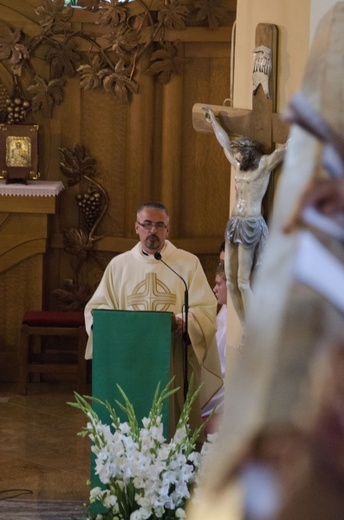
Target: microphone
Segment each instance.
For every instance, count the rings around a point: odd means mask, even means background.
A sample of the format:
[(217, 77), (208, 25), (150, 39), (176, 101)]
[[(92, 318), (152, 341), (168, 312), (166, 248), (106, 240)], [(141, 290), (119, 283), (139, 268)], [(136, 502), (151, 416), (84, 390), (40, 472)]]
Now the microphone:
[(187, 366), (188, 360), (188, 346), (189, 342), (188, 329), (188, 310), (189, 306), (188, 301), (188, 287), (184, 278), (180, 275), (169, 265), (162, 259), (160, 252), (154, 252), (154, 258), (159, 261), (160, 261), (175, 274), (180, 278), (183, 283), (185, 288), (184, 295), (184, 311), (185, 319), (184, 317), (185, 330), (183, 334), (184, 352), (184, 398), (185, 400), (188, 390)]

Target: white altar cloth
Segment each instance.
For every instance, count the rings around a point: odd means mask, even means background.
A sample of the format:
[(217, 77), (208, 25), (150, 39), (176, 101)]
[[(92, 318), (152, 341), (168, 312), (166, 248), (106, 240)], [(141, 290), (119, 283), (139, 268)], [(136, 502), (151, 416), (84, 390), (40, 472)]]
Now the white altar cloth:
[(45, 197), (50, 197), (57, 196), (64, 188), (64, 184), (60, 181), (30, 181), (26, 184), (14, 183), (6, 184), (6, 180), (0, 180), (0, 195), (12, 196)]

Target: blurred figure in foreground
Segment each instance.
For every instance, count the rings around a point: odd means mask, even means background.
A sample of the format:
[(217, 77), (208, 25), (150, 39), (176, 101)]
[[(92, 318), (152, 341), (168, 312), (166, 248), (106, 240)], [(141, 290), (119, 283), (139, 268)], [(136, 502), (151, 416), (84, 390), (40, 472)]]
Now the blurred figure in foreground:
[[(223, 381), (225, 379), (226, 357), (226, 340), (227, 318), (227, 296), (226, 277), (224, 269), (224, 265), (221, 260), (215, 272), (215, 284), (213, 291), (216, 297), (218, 303), (221, 307), (216, 317), (217, 327), (216, 337), (218, 348)], [(224, 400), (224, 387), (222, 387), (212, 398), (202, 410), (202, 417), (203, 421), (207, 420), (209, 416), (213, 411), (215, 407), (214, 413), (207, 423), (205, 430), (205, 434), (214, 433), (218, 430), (222, 416)]]

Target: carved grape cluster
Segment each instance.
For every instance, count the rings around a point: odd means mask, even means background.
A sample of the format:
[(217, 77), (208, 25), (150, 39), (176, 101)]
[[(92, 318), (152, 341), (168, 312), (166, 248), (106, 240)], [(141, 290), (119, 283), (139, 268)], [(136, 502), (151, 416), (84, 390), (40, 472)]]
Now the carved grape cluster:
[(7, 121), (8, 124), (16, 124), (25, 122), (26, 114), (30, 107), (30, 102), (18, 96), (13, 97), (9, 97), (6, 99)]
[(86, 224), (88, 229), (91, 229), (97, 220), (101, 212), (102, 198), (101, 193), (97, 189), (93, 187), (89, 187), (86, 193), (78, 194), (76, 197), (77, 203), (84, 216)]

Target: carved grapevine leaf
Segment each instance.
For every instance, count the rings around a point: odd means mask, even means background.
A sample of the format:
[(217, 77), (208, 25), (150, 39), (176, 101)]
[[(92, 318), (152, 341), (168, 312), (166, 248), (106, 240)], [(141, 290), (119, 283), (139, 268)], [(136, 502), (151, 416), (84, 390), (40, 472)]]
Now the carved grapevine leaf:
[(59, 105), (63, 100), (63, 87), (65, 82), (61, 79), (53, 79), (47, 83), (42, 77), (36, 75), (34, 79), (34, 83), (27, 88), (27, 89), (33, 96), (31, 104), (33, 112), (34, 111), (42, 110), (46, 116), (50, 117), (51, 115), (52, 109), (55, 103)]
[(64, 231), (64, 244), (65, 250), (69, 253), (73, 255), (80, 255), (87, 256), (88, 252), (93, 249), (95, 240), (94, 238), (90, 238), (88, 233), (80, 229), (71, 228), (68, 230)]
[(137, 31), (142, 39), (140, 40), (142, 41), (146, 41), (145, 34), (145, 30), (148, 29), (152, 32), (152, 27), (150, 23), (148, 16), (147, 18), (147, 13), (143, 12), (138, 14), (134, 17), (130, 19), (130, 24), (131, 28)]
[(182, 70), (183, 63), (185, 62), (185, 59), (178, 56), (178, 43), (164, 42), (160, 42), (161, 48), (153, 53), (150, 59), (153, 63), (146, 71), (147, 74), (152, 75), (158, 75), (158, 80), (162, 83), (167, 83), (170, 79), (173, 73), (177, 74), (181, 74)]
[(118, 96), (121, 101), (128, 101), (129, 97), (129, 93), (136, 93), (138, 90), (138, 84), (134, 80), (130, 79), (128, 70), (124, 68), (121, 69), (118, 65), (115, 72), (110, 69), (104, 69), (100, 71), (99, 75), (102, 79), (104, 89), (108, 92), (112, 92)]
[(102, 86), (102, 81), (99, 75), (99, 71), (104, 68), (104, 64), (102, 59), (99, 53), (91, 56), (89, 64), (81, 65), (77, 70), (80, 75), (80, 87), (86, 90), (96, 89)]
[(65, 24), (72, 18), (73, 14), (73, 10), (70, 3), (66, 7), (64, 1), (64, 0), (42, 0), (42, 5), (36, 8), (35, 12), (39, 18), (39, 22), (41, 26), (45, 29), (50, 29), (56, 24)]
[(158, 21), (162, 23), (166, 28), (174, 30), (180, 30), (185, 29), (186, 25), (186, 16), (190, 13), (187, 7), (182, 5), (178, 0), (165, 0), (162, 7), (158, 13)]
[(116, 52), (119, 55), (128, 58), (128, 53), (132, 53), (138, 46), (139, 42), (139, 35), (135, 30), (121, 26), (111, 39), (112, 41), (112, 50)]
[(68, 181), (68, 185), (71, 186), (75, 185), (82, 181), (83, 177), (87, 177), (91, 178), (96, 176), (95, 159), (90, 156), (82, 145), (76, 144), (72, 150), (67, 148), (61, 148), (59, 149), (62, 155), (62, 160), (60, 163), (60, 167), (61, 171)]
[(71, 311), (82, 311), (93, 294), (95, 289), (88, 284), (80, 286), (73, 281), (75, 280), (64, 280), (64, 289), (57, 289), (51, 292), (63, 305), (64, 310)]
[(123, 23), (127, 20), (127, 11), (124, 5), (127, 2), (122, 2), (118, 0), (111, 0), (110, 2), (106, 1), (102, 1), (101, 4), (102, 9), (99, 13), (98, 19), (96, 23), (101, 26), (110, 29), (112, 29)]
[(64, 45), (64, 43), (53, 45), (51, 44), (49, 47), (45, 57), (47, 61), (51, 64), (51, 72), (53, 77), (57, 78), (61, 77), (64, 73), (69, 77), (73, 77), (75, 73), (81, 58), (79, 54), (75, 51), (76, 43), (72, 40), (68, 40)]
[(223, 20), (227, 17), (227, 13), (223, 5), (222, 0), (196, 0), (194, 6), (199, 9), (196, 19), (199, 21), (207, 21), (210, 28), (217, 28)]
[[(65, 6), (65, 0), (37, 0), (42, 4), (35, 9), (41, 28), (39, 33), (32, 36), (22, 34), (20, 29), (14, 29), (0, 20), (0, 61), (7, 60), (7, 65), (18, 83), (23, 72), (23, 78), (34, 77), (34, 83), (28, 87), (20, 86), (22, 90), (30, 92), (33, 96), (32, 111), (42, 110), (50, 118), (53, 106), (62, 102), (63, 96), (63, 76), (72, 77), (77, 71), (80, 76), (80, 86), (84, 89), (102, 88), (128, 102), (130, 94), (138, 92), (138, 85), (134, 80), (141, 57), (146, 56), (159, 40), (159, 47), (150, 57), (151, 64), (146, 72), (157, 77), (158, 81), (165, 83), (169, 81), (173, 73), (180, 74), (184, 60), (177, 54), (177, 43), (164, 42), (164, 30), (184, 30), (189, 23), (194, 27), (195, 21), (206, 22), (215, 29), (228, 15), (223, 5), (226, 0), (136, 0), (137, 6), (128, 6), (129, 0), (78, 0), (78, 5), (91, 11), (98, 11), (97, 16), (93, 23), (102, 27), (102, 37), (91, 29), (92, 23), (81, 24), (72, 25), (71, 21), (74, 11), (71, 4)], [(46, 52), (45, 58), (50, 65), (51, 81), (44, 80), (36, 71), (36, 58), (41, 59), (42, 51)], [(77, 44), (79, 40), (90, 45), (92, 58), (85, 64), (85, 52), (77, 52)]]
[(21, 30), (13, 30), (5, 24), (1, 23), (0, 26), (0, 60), (8, 59), (11, 65), (14, 66), (18, 65), (22, 60), (29, 58), (29, 53), (27, 48), (23, 45), (19, 43), (21, 36)]

